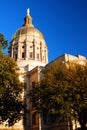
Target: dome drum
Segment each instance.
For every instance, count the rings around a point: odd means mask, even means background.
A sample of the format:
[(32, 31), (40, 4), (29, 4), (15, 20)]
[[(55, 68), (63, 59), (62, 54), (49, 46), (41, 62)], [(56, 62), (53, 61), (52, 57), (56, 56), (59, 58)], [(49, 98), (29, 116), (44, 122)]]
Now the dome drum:
[(23, 35), (26, 35), (24, 36), (29, 35), (35, 37), (37, 37), (41, 39), (44, 39), (44, 37), (42, 33), (40, 31), (33, 27), (23, 26), (25, 27), (23, 27), (16, 31), (12, 38), (13, 41), (14, 39)]

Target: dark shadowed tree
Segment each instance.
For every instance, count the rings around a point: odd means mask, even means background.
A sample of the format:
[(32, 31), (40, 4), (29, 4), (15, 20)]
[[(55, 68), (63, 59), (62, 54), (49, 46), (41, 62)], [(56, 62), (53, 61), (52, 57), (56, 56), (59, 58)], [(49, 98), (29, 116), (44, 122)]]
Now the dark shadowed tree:
[[(86, 61), (84, 65), (74, 62), (60, 63), (56, 63), (56, 62), (46, 66), (46, 68), (42, 70), (42, 77), (40, 83), (36, 84), (32, 89), (33, 90), (29, 93), (31, 96), (31, 101), (36, 105), (33, 105), (37, 107), (35, 108), (39, 110), (44, 110), (44, 109), (48, 111), (48, 113), (53, 114), (57, 114), (59, 119), (61, 120), (62, 118), (66, 121), (71, 121), (74, 119), (79, 121), (81, 125), (81, 129), (84, 130), (86, 129), (87, 118), (85, 118), (84, 109), (87, 114), (86, 107), (87, 109), (87, 65)], [(83, 122), (85, 123), (82, 123)]]
[(5, 49), (8, 45), (8, 39), (7, 41), (2, 33), (0, 33), (0, 51), (4, 51), (2, 50)]
[(4, 49), (7, 45), (7, 40), (5, 40), (4, 35), (0, 34), (0, 123), (2, 123), (6, 121), (8, 126), (10, 126), (14, 125), (17, 121), (21, 119), (23, 114), (23, 104), (22, 97), (23, 85), (19, 80), (18, 67), (15, 61), (11, 58), (2, 53), (2, 49)]

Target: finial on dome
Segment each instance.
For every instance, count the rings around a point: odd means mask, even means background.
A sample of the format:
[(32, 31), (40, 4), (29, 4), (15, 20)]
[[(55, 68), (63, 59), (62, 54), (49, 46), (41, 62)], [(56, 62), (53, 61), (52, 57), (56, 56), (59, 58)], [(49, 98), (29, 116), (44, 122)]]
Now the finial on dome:
[(30, 15), (30, 9), (28, 8), (26, 13), (27, 13), (26, 17), (24, 19), (25, 22), (23, 26), (30, 26), (34, 27), (32, 23), (32, 17)]
[(30, 9), (28, 7), (27, 12), (27, 16), (30, 16)]

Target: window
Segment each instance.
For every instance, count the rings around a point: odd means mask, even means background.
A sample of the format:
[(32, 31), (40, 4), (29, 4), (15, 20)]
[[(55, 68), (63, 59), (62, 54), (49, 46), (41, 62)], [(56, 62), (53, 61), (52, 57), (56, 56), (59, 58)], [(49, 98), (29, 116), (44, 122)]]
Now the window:
[(39, 54), (37, 54), (37, 60), (39, 60)]
[(18, 47), (16, 47), (15, 50), (18, 50)]
[(24, 45), (21, 47), (24, 48)]
[(33, 53), (31, 51), (30, 53), (30, 57), (32, 60), (33, 56)]
[(35, 85), (35, 81), (32, 82), (32, 87), (36, 86)]
[(32, 46), (29, 47), (32, 48)]
[(22, 52), (22, 58), (26, 57), (25, 56), (24, 52)]
[(39, 47), (37, 47), (37, 50), (39, 50)]
[(18, 55), (16, 53), (15, 56), (15, 60), (17, 60)]
[(32, 125), (37, 125), (39, 123), (37, 122), (38, 120), (37, 121), (38, 116), (37, 112), (34, 112), (32, 115)]

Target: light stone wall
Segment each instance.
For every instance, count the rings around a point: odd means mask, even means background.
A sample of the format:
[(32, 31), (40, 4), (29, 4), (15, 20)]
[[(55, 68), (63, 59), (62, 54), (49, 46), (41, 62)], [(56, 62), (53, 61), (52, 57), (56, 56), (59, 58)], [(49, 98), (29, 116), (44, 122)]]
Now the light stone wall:
[[(30, 121), (29, 123), (28, 121), (26, 122), (27, 130), (33, 128), (31, 129), (35, 128), (33, 129), (39, 129), (39, 114), (37, 114), (36, 119), (36, 125), (32, 125), (32, 116), (36, 111), (37, 110), (33, 108), (32, 110), (32, 105), (29, 101), (29, 98), (27, 98), (27, 104), (29, 112), (28, 115), (29, 113), (28, 117), (29, 115), (28, 119), (29, 117)], [(29, 86), (28, 91), (32, 89), (32, 87), (33, 83), (32, 85), (33, 82), (36, 83), (39, 81), (40, 77), (40, 75), (41, 67), (38, 66), (36, 67), (35, 68), (28, 72), (29, 82), (29, 84), (28, 88)], [(29, 125), (29, 126), (28, 127), (28, 125)], [(29, 129), (29, 127), (30, 127), (30, 128)]]
[(48, 65), (53, 63), (54, 62), (67, 62), (70, 61), (68, 62), (75, 61), (81, 63), (85, 63), (83, 62), (87, 61), (86, 57), (79, 55), (75, 56), (68, 54), (64, 54), (60, 56), (53, 60), (52, 62), (48, 63)]
[(10, 127), (6, 126), (6, 122), (4, 122), (4, 123), (0, 125), (0, 130), (23, 130), (23, 120), (19, 120), (21, 121), (18, 121), (18, 123), (14, 123), (16, 124)]

